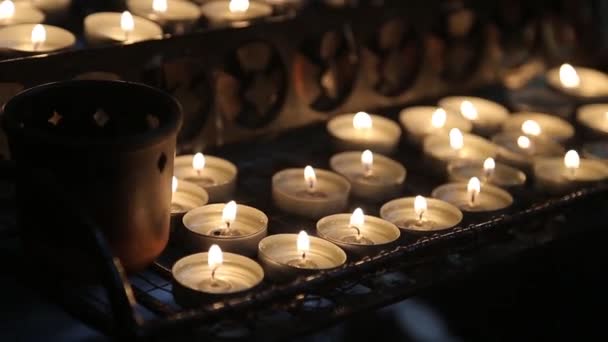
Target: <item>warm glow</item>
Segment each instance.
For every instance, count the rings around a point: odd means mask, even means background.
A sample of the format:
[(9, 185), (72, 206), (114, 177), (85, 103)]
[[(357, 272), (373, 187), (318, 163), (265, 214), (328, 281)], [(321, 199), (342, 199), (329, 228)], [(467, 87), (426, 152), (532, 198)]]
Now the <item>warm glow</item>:
[(10, 0), (5, 0), (0, 3), (0, 20), (5, 20), (13, 17), (13, 16), (15, 12), (15, 8), (14, 3)]
[(43, 25), (39, 24), (38, 24), (34, 26), (34, 27), (31, 34), (31, 42), (36, 46), (41, 44), (45, 42), (46, 40), (46, 31)]
[(135, 25), (133, 17), (129, 11), (124, 11), (121, 16), (121, 20), (120, 25), (123, 32), (128, 33), (133, 31)]
[(580, 84), (580, 79), (575, 69), (572, 65), (566, 63), (566, 64), (561, 65), (559, 71), (559, 75), (560, 81), (563, 87), (568, 88), (577, 88)]
[(484, 161), (483, 166), (484, 172), (488, 173), (494, 171), (495, 167), (496, 167), (495, 162), (493, 158), (488, 158)]
[(303, 254), (307, 253), (310, 249), (310, 239), (308, 235), (305, 231), (300, 231), (297, 238), (297, 249), (299, 253)]
[(370, 115), (364, 112), (359, 112), (354, 115), (353, 120), (353, 127), (358, 130), (369, 129), (373, 128), (372, 127), (372, 120)]
[(312, 190), (316, 187), (317, 178), (313, 168), (310, 166), (306, 166), (304, 170), (304, 177), (309, 189)]
[(356, 208), (351, 216), (350, 221), (350, 225), (351, 227), (355, 227), (360, 229), (364, 224), (365, 220), (364, 214), (361, 208)]
[(423, 219), (422, 218), (427, 209), (427, 203), (426, 199), (422, 196), (419, 195), (415, 197), (414, 204), (414, 208), (415, 212), (419, 219)]
[(455, 150), (461, 150), (464, 144), (463, 136), (460, 130), (456, 128), (452, 128), (449, 133), (450, 144), (451, 148)]
[(160, 13), (164, 13), (167, 11), (168, 3), (167, 5), (167, 0), (153, 0), (152, 5), (153, 12), (154, 11)]
[(249, 6), (249, 0), (230, 0), (229, 7), (229, 11), (234, 13), (237, 12), (244, 12), (248, 10)]
[(481, 189), (481, 185), (480, 180), (476, 177), (472, 177), (469, 181), (467, 187), (467, 191), (469, 195), (469, 200), (471, 205), (475, 204), (475, 199), (478, 194), (479, 194)]
[(526, 149), (530, 148), (531, 144), (531, 142), (529, 138), (525, 136), (519, 136), (517, 139), (517, 144), (520, 148), (525, 149)]
[(194, 169), (194, 170), (199, 171), (205, 168), (206, 162), (205, 156), (201, 153), (200, 152), (195, 154), (192, 161), (192, 165)]
[(434, 128), (443, 128), (446, 122), (447, 118), (447, 114), (445, 110), (441, 108), (439, 108), (433, 112), (431, 119), (431, 123)]
[(174, 176), (172, 179), (172, 192), (175, 193), (177, 191), (178, 187), (178, 181), (177, 177)]
[(522, 123), (522, 124), (521, 128), (522, 132), (528, 135), (537, 136), (541, 134), (542, 132), (540, 125), (535, 121), (533, 120), (527, 120)]
[(361, 155), (361, 162), (366, 174), (371, 174), (373, 166), (373, 159), (374, 161), (373, 153), (369, 150), (365, 150)]
[(460, 107), (460, 111), (463, 116), (467, 119), (470, 120), (474, 120), (478, 119), (478, 114), (477, 110), (473, 104), (469, 101), (466, 100), (461, 103)]
[(237, 205), (235, 201), (229, 201), (224, 207), (222, 213), (222, 221), (228, 225), (230, 225), (235, 221), (237, 212)]
[(578, 154), (575, 150), (569, 150), (565, 155), (564, 159), (564, 163), (565, 167), (571, 170), (575, 170), (579, 168), (580, 164), (580, 158)]
[(223, 253), (221, 249), (218, 245), (214, 244), (210, 248), (208, 252), (208, 264), (210, 268), (215, 269), (222, 265), (223, 261)]

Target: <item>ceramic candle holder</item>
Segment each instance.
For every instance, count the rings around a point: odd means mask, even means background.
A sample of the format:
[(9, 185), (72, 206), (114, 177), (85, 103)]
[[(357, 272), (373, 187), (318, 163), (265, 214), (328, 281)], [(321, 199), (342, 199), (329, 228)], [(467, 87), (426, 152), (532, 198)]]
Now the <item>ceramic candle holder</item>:
[(230, 5), (230, 1), (222, 0), (213, 0), (204, 3), (200, 9), (203, 16), (208, 20), (211, 25), (216, 25), (251, 21), (270, 16), (272, 13), (272, 8), (270, 5), (256, 1), (249, 1), (249, 6), (244, 10), (231, 10)]
[(444, 174), (448, 163), (452, 161), (461, 159), (470, 160), (484, 160), (489, 157), (495, 158), (498, 152), (497, 147), (489, 141), (479, 136), (468, 134), (463, 134), (463, 147), (457, 150), (453, 148), (450, 143), (450, 137), (447, 135), (435, 135), (429, 136), (424, 140), (423, 147), (425, 157), (429, 160), (434, 171), (438, 171)]
[(208, 205), (191, 210), (183, 217), (184, 233), (183, 241), (189, 250), (194, 251), (199, 251), (208, 250), (213, 244), (217, 244), (225, 251), (251, 256), (256, 256), (258, 243), (267, 235), (268, 218), (264, 213), (257, 209), (244, 205), (238, 204), (236, 218), (230, 225), (229, 229), (222, 218), (222, 214), (225, 204), (219, 203)]
[(323, 218), (317, 222), (317, 235), (322, 238), (334, 243), (348, 253), (360, 257), (360, 256), (373, 255), (392, 246), (392, 245), (400, 236), (400, 230), (392, 223), (379, 218), (367, 215), (364, 216), (364, 224), (355, 228), (350, 225), (350, 222), (352, 214), (335, 214)]
[(403, 187), (406, 177), (406, 169), (398, 162), (378, 154), (373, 154), (373, 163), (368, 170), (362, 163), (362, 156), (361, 152), (345, 152), (334, 155), (330, 160), (331, 169), (347, 178), (351, 183), (353, 195), (362, 199), (372, 201), (380, 201), (398, 196)]
[(45, 33), (45, 39), (43, 42), (36, 44), (32, 42), (32, 32), (36, 25), (32, 24), (22, 24), (20, 25), (8, 26), (0, 29), (0, 52), (5, 54), (21, 56), (55, 52), (68, 49), (74, 46), (76, 39), (74, 35), (68, 31), (58, 27), (47, 25), (42, 25)]
[(236, 188), (238, 169), (233, 163), (221, 158), (205, 155), (204, 167), (198, 171), (194, 169), (193, 164), (194, 155), (183, 155), (175, 158), (174, 169), (174, 174), (178, 179), (182, 179), (196, 184), (204, 188), (209, 195), (209, 201), (213, 203), (229, 201), (234, 195)]
[(311, 190), (305, 180), (303, 169), (287, 169), (274, 174), (272, 181), (272, 193), (274, 202), (277, 207), (286, 212), (308, 218), (317, 219), (332, 214), (343, 212), (347, 207), (351, 186), (347, 179), (335, 173), (326, 170), (316, 169), (317, 183), (313, 190)]
[(522, 126), (526, 121), (531, 120), (537, 123), (541, 130), (539, 135), (548, 138), (561, 142), (567, 141), (573, 137), (575, 133), (574, 127), (566, 121), (558, 117), (548, 114), (533, 112), (519, 112), (511, 115), (503, 124), (503, 131), (510, 132), (518, 132), (523, 134)]
[(498, 186), (498, 187), (512, 189), (522, 187), (526, 181), (526, 174), (523, 172), (517, 169), (501, 163), (496, 163), (494, 170), (484, 170), (484, 161), (457, 160), (450, 163), (447, 168), (450, 182), (466, 182), (473, 177), (476, 177), (483, 182)]
[(385, 220), (391, 222), (401, 229), (410, 233), (430, 233), (444, 230), (452, 228), (459, 224), (463, 218), (463, 214), (458, 208), (447, 202), (438, 199), (428, 198), (424, 198), (426, 202), (426, 208), (422, 214), (422, 218), (415, 208), (415, 197), (408, 197), (390, 201), (383, 205), (380, 210), (380, 216)]
[[(551, 69), (546, 73), (546, 79), (548, 84), (553, 88), (563, 93), (576, 98), (583, 99), (590, 99), (608, 96), (608, 75), (598, 70), (576, 66), (577, 67), (563, 67), (564, 66)], [(570, 81), (562, 82), (563, 76), (572, 80)], [(572, 68), (576, 72), (572, 76)], [(561, 68), (562, 77), (560, 77), (560, 70)]]
[(177, 227), (181, 227), (183, 216), (189, 211), (195, 208), (203, 206), (208, 203), (208, 194), (204, 189), (193, 183), (182, 181), (178, 181), (175, 192), (173, 192), (171, 202), (171, 228), (173, 232)]
[(601, 161), (608, 164), (608, 141), (600, 141), (584, 145), (583, 150), (583, 156), (586, 158)]
[(154, 22), (137, 16), (133, 16), (133, 21), (134, 25), (132, 30), (127, 33), (121, 27), (121, 21), (122, 13), (114, 12), (98, 12), (85, 17), (84, 24), (85, 37), (89, 45), (126, 44), (130, 44), (142, 41), (157, 39), (162, 39), (163, 32), (160, 26)]
[(542, 137), (526, 136), (521, 133), (516, 132), (506, 132), (495, 135), (492, 140), (499, 148), (498, 159), (510, 165), (529, 171), (535, 159), (546, 157), (562, 156), (565, 152), (564, 148), (558, 143), (552, 140)]
[(298, 234), (277, 234), (266, 237), (260, 242), (258, 252), (258, 259), (264, 269), (266, 276), (275, 281), (285, 281), (293, 279), (299, 276), (309, 275), (322, 270), (330, 270), (344, 265), (347, 259), (346, 253), (341, 248), (330, 242), (320, 238), (310, 236), (310, 249), (306, 254), (305, 262), (301, 262), (302, 255), (297, 248)]
[[(0, 7), (0, 27), (10, 26), (14, 25), (25, 24), (35, 24), (42, 23), (45, 19), (45, 15), (39, 10), (30, 3), (28, 2), (13, 2), (13, 12), (11, 16), (7, 13), (3, 13), (3, 11), (7, 11), (10, 9)], [(2, 4), (4, 0), (0, 0), (0, 4)]]
[(152, 0), (127, 0), (127, 8), (136, 15), (154, 21), (163, 27), (164, 31), (177, 34), (181, 34), (190, 30), (195, 25), (201, 14), (198, 6), (188, 1), (178, 0), (167, 0), (167, 7), (163, 10), (156, 10), (154, 9)]
[(456, 96), (450, 96), (442, 99), (438, 102), (439, 107), (443, 108), (449, 112), (461, 114), (465, 118), (471, 121), (474, 127), (474, 131), (481, 135), (488, 136), (500, 130), (502, 124), (509, 116), (509, 111), (503, 106), (495, 102), (485, 99), (476, 97)]
[(388, 155), (394, 152), (399, 142), (401, 135), (401, 129), (399, 125), (393, 121), (377, 115), (368, 115), (371, 119), (371, 127), (366, 126), (356, 128), (354, 125), (354, 119), (356, 114), (342, 114), (330, 120), (327, 125), (327, 130), (332, 137), (334, 146), (337, 151), (343, 151), (362, 150), (369, 149), (375, 152)]
[(577, 111), (577, 121), (591, 133), (596, 136), (604, 138), (608, 137), (608, 104), (592, 104), (579, 107)]
[(493, 214), (511, 206), (513, 202), (513, 197), (506, 191), (493, 185), (485, 184), (481, 185), (481, 191), (475, 196), (475, 200), (471, 203), (471, 197), (468, 188), (468, 182), (456, 182), (442, 185), (436, 188), (432, 192), (432, 197), (434, 197), (450, 203), (457, 207), (464, 212), (473, 213), (488, 213)]
[(223, 263), (216, 270), (214, 275), (215, 283), (211, 278), (212, 268), (208, 265), (209, 252), (189, 255), (177, 261), (172, 268), (173, 280), (172, 290), (176, 303), (184, 307), (197, 307), (205, 303), (211, 303), (216, 301), (225, 300), (230, 297), (242, 294), (260, 285), (264, 278), (264, 271), (258, 263), (246, 257), (230, 253), (223, 253)]
[[(451, 111), (449, 112), (445, 111), (439, 115), (436, 113), (439, 107), (429, 106), (416, 106), (407, 108), (401, 111), (399, 117), (402, 125), (407, 133), (407, 139), (414, 144), (421, 144), (424, 138), (429, 135), (436, 134), (447, 135), (452, 128), (457, 128), (464, 133), (470, 132), (473, 126), (471, 122), (463, 117), (459, 114)], [(445, 112), (445, 117), (442, 116)]]
[(576, 190), (582, 187), (588, 186), (596, 182), (608, 179), (608, 165), (600, 161), (587, 159), (580, 159), (580, 167), (573, 172), (565, 167), (563, 158), (549, 158), (540, 160), (534, 163), (535, 184), (537, 188), (551, 194), (561, 194)]

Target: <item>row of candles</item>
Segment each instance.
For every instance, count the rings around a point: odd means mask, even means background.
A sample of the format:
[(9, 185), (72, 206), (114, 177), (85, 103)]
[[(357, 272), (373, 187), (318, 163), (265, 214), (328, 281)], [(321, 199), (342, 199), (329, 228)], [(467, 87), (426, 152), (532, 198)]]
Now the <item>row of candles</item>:
[[(268, 217), (260, 210), (230, 201), (235, 191), (237, 168), (227, 160), (199, 154), (176, 157), (172, 214), (178, 218), (175, 228), (183, 242), (191, 251), (199, 252), (179, 260), (173, 267), (175, 299), (183, 305), (192, 305), (215, 295), (226, 295), (251, 289), (259, 284), (264, 277), (279, 281), (344, 265), (348, 255), (359, 257), (373, 254), (395, 243), (404, 233), (419, 234), (450, 229), (459, 224), (465, 215), (497, 214), (511, 206), (514, 200), (511, 193), (525, 185), (528, 175), (532, 175), (538, 188), (554, 193), (561, 193), (608, 178), (608, 163), (580, 157), (575, 150), (566, 151), (562, 145), (574, 136), (574, 128), (567, 121), (548, 114), (536, 113), (510, 113), (500, 105), (485, 99), (470, 97), (448, 97), (439, 101), (439, 107), (413, 107), (402, 110), (400, 120), (408, 138), (413, 144), (421, 147), (428, 162), (451, 181), (434, 189), (430, 197), (416, 196), (397, 199), (406, 179), (406, 167), (383, 154), (394, 154), (402, 134), (401, 126), (386, 118), (362, 112), (337, 116), (328, 122), (327, 128), (337, 150), (347, 150), (333, 156), (329, 162), (332, 171), (312, 168), (282, 170), (272, 177), (272, 195), (275, 206), (285, 212), (317, 220), (315, 237), (305, 233), (268, 235)], [(581, 106), (578, 115), (579, 121), (589, 128), (608, 136), (608, 105)], [(350, 195), (374, 202), (383, 202), (379, 217), (365, 215), (359, 207), (353, 213), (345, 214)], [(260, 264), (249, 258), (256, 256)], [(492, 136), (490, 141), (480, 135)]]
[[(129, 44), (147, 40), (161, 39), (164, 33), (182, 33), (191, 29), (202, 15), (212, 24), (233, 23), (244, 22), (271, 15), (273, 8), (270, 4), (246, 0), (216, 0), (204, 2), (200, 5), (184, 0), (126, 0), (128, 11), (121, 12), (100, 12), (91, 14), (84, 19), (85, 38), (90, 45), (119, 44)], [(31, 1), (0, 0), (0, 42), (0, 49), (26, 54), (47, 53), (71, 48), (76, 42), (76, 38), (71, 32), (56, 26), (42, 24), (46, 17), (45, 11), (51, 15), (67, 11), (70, 5), (70, 0), (35, 0)]]

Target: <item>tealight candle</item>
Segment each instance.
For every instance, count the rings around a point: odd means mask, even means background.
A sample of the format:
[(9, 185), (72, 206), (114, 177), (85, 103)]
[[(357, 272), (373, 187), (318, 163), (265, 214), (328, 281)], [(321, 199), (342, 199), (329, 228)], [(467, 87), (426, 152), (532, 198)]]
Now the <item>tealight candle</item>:
[(341, 266), (346, 262), (347, 258), (346, 254), (341, 248), (330, 242), (323, 239), (309, 236), (304, 230), (297, 234), (278, 234), (269, 236), (260, 241), (258, 252), (258, 258), (268, 277), (276, 281), (290, 280), (298, 276), (309, 275), (321, 270), (330, 270)]
[(317, 234), (321, 237), (337, 245), (347, 252), (351, 253), (358, 256), (374, 254), (388, 247), (400, 237), (400, 230), (392, 223), (376, 217), (365, 215), (361, 209), (357, 208), (352, 214), (337, 214), (325, 217), (317, 222)]
[(443, 108), (448, 112), (459, 113), (473, 124), (474, 130), (480, 134), (485, 135), (490, 135), (499, 130), (502, 124), (509, 117), (509, 111), (503, 106), (495, 102), (485, 99), (476, 97), (450, 96), (442, 99), (438, 102), (439, 106)]
[(397, 196), (402, 188), (406, 177), (406, 169), (398, 162), (378, 154), (373, 154), (369, 149), (362, 152), (345, 152), (334, 155), (330, 161), (331, 169), (347, 178), (351, 183), (353, 195), (363, 199), (374, 201), (379, 201)]
[(228, 297), (241, 294), (254, 288), (260, 284), (264, 278), (264, 272), (260, 265), (246, 257), (230, 253), (224, 253), (218, 245), (212, 245), (208, 252), (189, 255), (177, 261), (172, 268), (173, 282), (172, 290), (176, 303), (185, 307), (197, 307), (204, 303), (220, 300), (224, 300)]
[(414, 143), (418, 144), (422, 142), (425, 137), (432, 134), (447, 134), (451, 128), (457, 128), (462, 132), (469, 132), (473, 129), (471, 122), (455, 112), (446, 112), (443, 108), (430, 106), (416, 106), (407, 108), (401, 111), (399, 117), (402, 125), (407, 133), (407, 138)]
[(268, 218), (263, 212), (252, 207), (239, 205), (232, 201), (225, 204), (211, 204), (191, 210), (183, 217), (184, 230), (184, 242), (190, 250), (197, 251), (205, 250), (214, 244), (221, 246), (224, 250), (250, 256), (254, 256), (257, 252), (258, 242), (267, 235)]
[(608, 166), (600, 161), (587, 159), (581, 159), (576, 151), (570, 150), (565, 155), (563, 159), (559, 158), (551, 158), (539, 160), (534, 163), (534, 170), (536, 185), (541, 189), (545, 190), (550, 193), (559, 194), (574, 190), (583, 186), (589, 185), (595, 182), (604, 180), (608, 178)]
[(126, 11), (121, 13), (113, 12), (100, 12), (89, 15), (85, 18), (84, 23), (85, 36), (88, 43), (92, 45), (98, 45), (118, 43), (125, 44), (129, 44), (147, 40), (157, 39), (161, 39), (163, 34), (161, 27), (152, 21), (137, 16), (133, 16), (130, 12)]
[(203, 16), (208, 19), (211, 24), (223, 24), (249, 21), (270, 16), (272, 13), (272, 7), (267, 4), (255, 1), (243, 0), (216, 0), (214, 1), (209, 1), (203, 4), (200, 9)]
[(65, 18), (68, 14), (71, 4), (72, 0), (17, 0), (17, 3), (27, 3), (28, 5), (32, 5), (45, 14), (45, 20), (48, 22), (56, 22), (61, 20)]
[(208, 192), (209, 196), (210, 202), (224, 202), (229, 200), (235, 192), (238, 169), (233, 163), (221, 158), (196, 153), (195, 155), (183, 155), (175, 158), (174, 167), (174, 175), (179, 178), (196, 184), (202, 187)]
[(0, 0), (0, 27), (21, 24), (37, 24), (43, 22), (45, 18), (44, 14), (33, 6), (28, 2), (19, 2), (15, 3), (10, 0)]
[(525, 173), (517, 169), (501, 163), (496, 163), (493, 158), (488, 158), (483, 161), (459, 160), (451, 162), (447, 168), (449, 179), (454, 182), (464, 182), (475, 176), (483, 182), (488, 183), (505, 188), (511, 188), (523, 186), (526, 180)]
[(180, 181), (175, 177), (173, 177), (172, 182), (171, 216), (171, 228), (174, 232), (179, 227), (181, 227), (183, 215), (187, 212), (195, 208), (203, 206), (208, 203), (208, 193), (202, 188), (193, 183), (184, 181)]
[(595, 142), (584, 145), (583, 150), (583, 156), (590, 159), (601, 161), (608, 164), (608, 141), (598, 141), (600, 142)]
[(482, 185), (480, 181), (477, 177), (472, 177), (468, 183), (462, 182), (448, 183), (435, 188), (432, 193), (433, 197), (441, 199), (454, 205), (463, 211), (472, 213), (493, 212), (507, 208), (513, 203), (513, 197), (507, 192), (498, 187), (487, 184)]
[(599, 136), (608, 137), (608, 104), (592, 104), (579, 107), (577, 111), (577, 121), (583, 126), (595, 134)]
[(48, 25), (36, 24), (23, 24), (19, 25), (9, 26), (0, 29), (0, 50), (5, 50), (10, 53), (25, 54), (50, 53), (70, 48), (75, 44), (76, 40), (74, 35), (68, 31), (58, 27)]
[(428, 198), (421, 196), (416, 196), (392, 200), (383, 205), (380, 210), (380, 216), (385, 220), (391, 222), (401, 229), (414, 233), (419, 233), (434, 232), (452, 228), (457, 225), (462, 221), (463, 215), (459, 209), (451, 204), (438, 199)]
[(198, 6), (188, 1), (178, 0), (127, 0), (127, 6), (130, 11), (137, 15), (151, 20), (162, 26), (167, 31), (180, 34), (185, 32), (195, 25), (201, 14)]
[(513, 132), (504, 132), (496, 135), (491, 139), (499, 147), (498, 158), (508, 164), (527, 170), (531, 167), (535, 159), (542, 157), (550, 157), (563, 155), (564, 151), (563, 147), (555, 141), (538, 136), (532, 136), (524, 135), (515, 131)]
[(584, 99), (602, 97), (608, 96), (608, 75), (598, 70), (576, 66), (576, 68), (569, 64), (563, 64), (558, 68), (550, 69), (546, 74), (547, 83), (553, 88), (565, 94), (578, 98)]
[(439, 169), (445, 171), (447, 164), (451, 161), (460, 159), (483, 160), (489, 157), (495, 157), (497, 153), (497, 147), (492, 143), (481, 137), (470, 134), (463, 134), (456, 128), (450, 130), (449, 135), (431, 135), (424, 139), (423, 148), (425, 154)]
[(346, 208), (351, 188), (350, 184), (346, 178), (333, 172), (319, 169), (315, 170), (308, 165), (304, 170), (300, 169), (286, 169), (275, 174), (272, 179), (272, 194), (275, 205), (283, 211), (305, 217), (316, 219), (332, 214), (343, 212)]
[(327, 129), (333, 140), (335, 148), (340, 151), (357, 150), (369, 149), (375, 152), (385, 154), (391, 154), (396, 148), (401, 135), (401, 129), (398, 124), (393, 121), (377, 115), (370, 115), (364, 112), (359, 112), (355, 114), (346, 114), (340, 115), (330, 120), (327, 125)]
[(573, 126), (566, 121), (555, 116), (547, 114), (534, 112), (519, 112), (512, 115), (503, 123), (503, 131), (510, 132), (519, 132), (531, 136), (542, 136), (561, 142), (567, 141), (573, 137), (575, 132)]

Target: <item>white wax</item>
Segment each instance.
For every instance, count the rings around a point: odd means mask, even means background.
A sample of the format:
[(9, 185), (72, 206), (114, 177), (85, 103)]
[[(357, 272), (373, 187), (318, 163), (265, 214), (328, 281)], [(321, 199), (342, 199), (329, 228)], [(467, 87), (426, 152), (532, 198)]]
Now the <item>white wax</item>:
[(432, 116), (439, 107), (429, 106), (414, 106), (402, 110), (399, 117), (402, 125), (407, 133), (407, 138), (416, 143), (420, 143), (427, 135), (436, 134), (443, 134), (447, 135), (452, 128), (458, 128), (461, 132), (466, 133), (472, 130), (472, 123), (460, 115), (451, 111), (446, 113), (446, 119), (445, 124), (441, 127), (434, 127), (432, 124)]
[(523, 134), (522, 129), (522, 124), (528, 120), (533, 120), (541, 127), (541, 135), (555, 140), (561, 142), (567, 141), (573, 137), (575, 133), (573, 126), (566, 121), (558, 117), (549, 114), (534, 112), (520, 112), (514, 113), (503, 123), (503, 131), (512, 132), (519, 132)]
[(270, 5), (254, 1), (249, 1), (249, 7), (246, 11), (240, 12), (231, 12), (229, 8), (230, 1), (224, 0), (213, 0), (215, 1), (210, 1), (203, 4), (200, 9), (203, 16), (207, 18), (211, 23), (216, 24), (234, 22), (248, 21), (270, 16), (272, 13), (272, 8)]
[(153, 2), (152, 0), (127, 0), (127, 8), (136, 15), (149, 19), (158, 23), (163, 26), (168, 25), (180, 25), (189, 26), (194, 24), (200, 16), (200, 10), (198, 6), (188, 1), (178, 0), (167, 0), (167, 8), (166, 12), (155, 12), (152, 6)]
[(4, 49), (17, 52), (26, 53), (47, 53), (61, 50), (69, 48), (75, 44), (76, 40), (74, 35), (68, 31), (58, 27), (48, 25), (44, 25), (46, 32), (46, 41), (36, 46), (31, 42), (31, 35), (35, 24), (22, 24), (0, 28), (0, 50)]
[(369, 149), (375, 152), (389, 155), (394, 152), (399, 142), (401, 135), (401, 128), (396, 122), (378, 115), (370, 115), (372, 122), (372, 127), (367, 129), (358, 129), (353, 126), (353, 119), (356, 114), (342, 114), (330, 120), (327, 124), (327, 129), (329, 133), (334, 139), (334, 144), (336, 149), (341, 151), (354, 150), (362, 150)]
[(451, 161), (460, 159), (479, 160), (484, 160), (489, 157), (495, 158), (497, 154), (497, 147), (489, 141), (479, 136), (468, 134), (463, 134), (463, 147), (459, 150), (454, 150), (450, 144), (450, 139), (448, 135), (432, 135), (425, 138), (423, 146), (424, 152), (425, 154), (435, 160), (440, 161), (446, 164)]
[[(13, 25), (24, 24), (36, 24), (44, 22), (45, 17), (44, 13), (43, 13), (28, 2), (15, 2), (14, 4), (15, 10), (13, 15), (9, 18), (4, 19), (0, 19), (0, 27)], [(1, 4), (2, 0), (0, 0)]]
[(211, 203), (222, 202), (226, 202), (232, 199), (236, 186), (236, 182), (238, 171), (236, 166), (227, 160), (212, 156), (205, 155), (205, 167), (199, 171), (195, 170), (192, 165), (193, 155), (183, 155), (175, 158), (174, 165), (174, 176), (180, 179), (185, 179), (202, 187), (209, 193), (209, 199)]
[(559, 73), (559, 67), (549, 70), (546, 74), (547, 81), (550, 86), (566, 94), (580, 98), (591, 98), (608, 96), (608, 74), (602, 72), (598, 70), (576, 66), (575, 69), (581, 82), (578, 87), (568, 88), (563, 86), (560, 80)]
[(581, 106), (577, 111), (577, 119), (579, 123), (592, 130), (603, 135), (608, 135), (608, 104), (592, 104)]
[(509, 111), (503, 106), (495, 102), (483, 98), (464, 96), (451, 96), (441, 99), (437, 104), (449, 112), (461, 114), (460, 107), (463, 101), (469, 101), (475, 108), (477, 112), (477, 118), (470, 120), (476, 130), (483, 134), (491, 134), (499, 130), (502, 124), (509, 116)]
[(455, 206), (466, 212), (490, 212), (504, 209), (510, 206), (513, 202), (512, 196), (507, 192), (497, 187), (486, 184), (481, 184), (481, 191), (475, 196), (475, 200), (472, 205), (470, 201), (471, 196), (467, 188), (468, 186), (467, 182), (458, 182), (445, 184), (438, 187), (433, 190), (432, 195), (434, 197), (450, 203)]
[(127, 34), (121, 29), (121, 13), (115, 12), (99, 12), (87, 16), (84, 21), (85, 36), (89, 44), (96, 45), (116, 43), (129, 44), (147, 40), (161, 39), (163, 34), (161, 27), (155, 23), (151, 21), (137, 16), (133, 16), (134, 24), (134, 29)]

